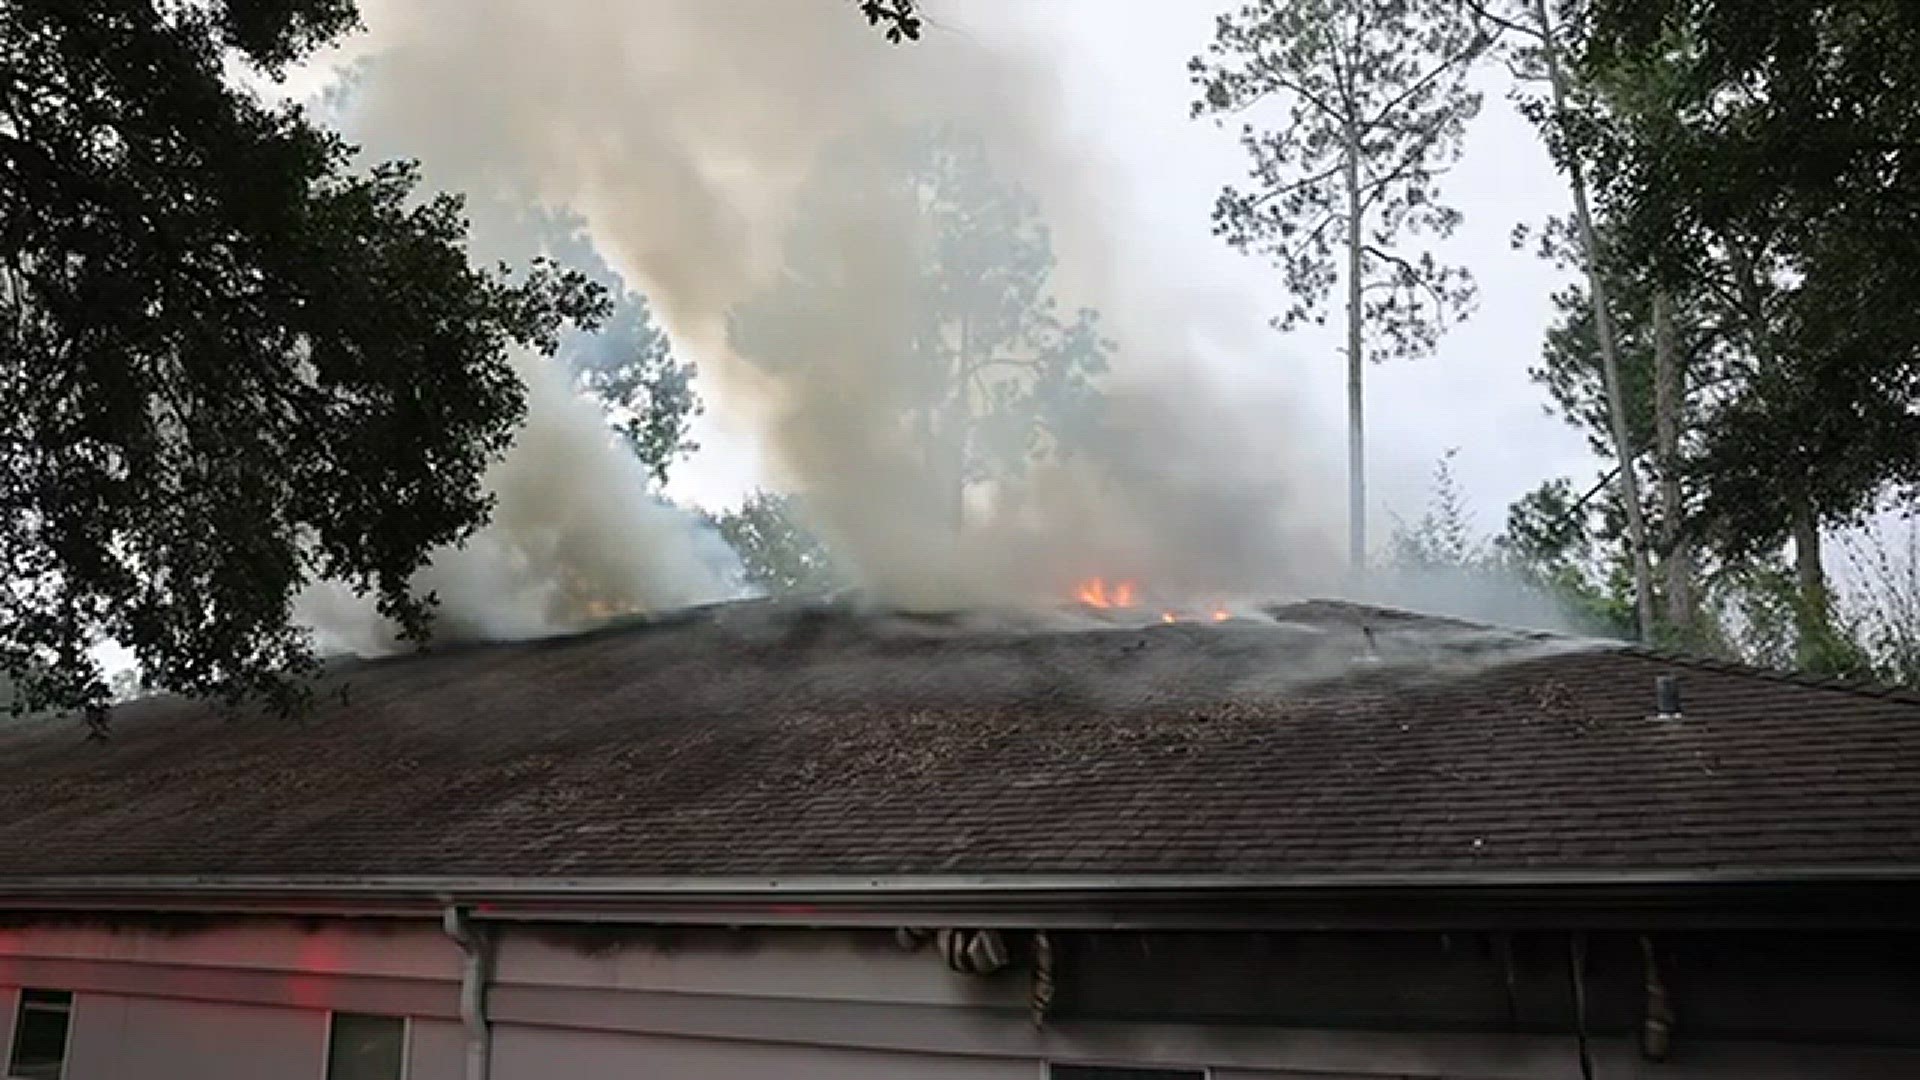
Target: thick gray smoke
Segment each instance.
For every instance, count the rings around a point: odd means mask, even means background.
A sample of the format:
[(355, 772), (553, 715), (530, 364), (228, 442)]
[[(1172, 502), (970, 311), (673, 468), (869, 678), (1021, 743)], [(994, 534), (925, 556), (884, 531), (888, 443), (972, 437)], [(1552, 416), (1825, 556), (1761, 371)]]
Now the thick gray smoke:
[[(666, 610), (737, 594), (735, 559), (721, 538), (688, 513), (653, 496), (641, 462), (609, 434), (598, 409), (575, 393), (566, 373), (555, 363), (532, 353), (515, 357), (515, 367), (528, 388), (527, 418), (508, 454), (487, 473), (486, 483), (497, 499), (492, 521), (461, 547), (439, 552), (413, 585), (440, 598), (436, 636), (452, 639), (522, 639), (582, 628), (612, 616)], [(301, 596), (299, 616), (317, 629), (323, 649), (375, 654), (394, 648), (396, 628), (375, 615), (367, 601), (336, 585), (320, 584)]]
[[(1197, 352), (1226, 333), (1229, 348), (1274, 348), (1231, 337), (1252, 321), (1179, 293), (1180, 268), (1126, 260), (1099, 171), (1065, 131), (1047, 58), (1032, 51), (999, 3), (937, 5), (928, 41), (891, 46), (841, 0), (643, 0), (614, 6), (590, 0), (366, 0), (367, 37), (344, 124), (371, 157), (418, 156), (430, 184), (474, 194), (476, 238), (500, 253), (524, 254), (483, 211), (495, 201), (565, 208), (583, 214), (601, 248), (636, 279), (724, 409), (755, 413), (775, 483), (800, 492), (863, 583), (891, 605), (924, 607), (1054, 600), (1079, 576), (1135, 577), (1168, 591), (1275, 595), (1325, 587), (1333, 564), (1328, 543), (1289, 449), (1290, 420), (1275, 402), (1256, 409), (1211, 384)], [(856, 200), (800, 206), (805, 183), (831, 158), (875, 133), (923, 129), (934, 123), (980, 133), (999, 172), (1037, 194), (1061, 263), (1052, 283), (1064, 309), (1097, 307), (1117, 347), (1100, 434), (1071, 457), (968, 493), (962, 532), (925, 447), (899, 420), (918, 388), (899, 362), (920, 239), (912, 221)], [(791, 232), (803, 213), (841, 287), (789, 326), (768, 325), (782, 364), (748, 363), (733, 353), (728, 314), (780, 282)], [(521, 512), (502, 491), (500, 530), (543, 515)], [(661, 533), (641, 532), (608, 543), (658, 544)], [(675, 559), (658, 557), (653, 569), (676, 573)]]
[[(371, 158), (419, 157), (430, 185), (470, 194), (477, 255), (518, 260), (546, 249), (524, 208), (582, 215), (599, 250), (646, 293), (718, 409), (754, 419), (774, 485), (801, 493), (821, 531), (873, 596), (904, 608), (1052, 604), (1087, 577), (1135, 581), (1146, 607), (1350, 592), (1332, 529), (1337, 476), (1320, 475), (1282, 377), (1254, 387), (1243, 373), (1273, 366), (1281, 348), (1261, 324), (1271, 298), (1225, 295), (1186, 285), (1184, 267), (1153, 258), (1099, 161), (1064, 124), (1049, 55), (1033, 47), (1013, 5), (996, 0), (936, 4), (927, 41), (891, 46), (841, 0), (362, 0), (367, 24), (338, 120)], [(1074, 451), (1000, 482), (972, 484), (956, 511), (950, 467), (910, 422), (923, 388), (902, 355), (914, 334), (915, 282), (926, 255), (923, 223), (899, 203), (813, 197), (808, 186), (828, 169), (858, 189), (898, 156), (897, 135), (941, 126), (983, 136), (998, 175), (1035, 193), (1060, 263), (1048, 287), (1065, 311), (1093, 307), (1115, 344), (1102, 419)], [(469, 549), (437, 561), (430, 575), (456, 628), (497, 637), (565, 629), (609, 609), (648, 609), (726, 594), (730, 581), (712, 535), (640, 493), (645, 485), (582, 442), (602, 430), (553, 369), (529, 365), (534, 420), (498, 476), (499, 518)], [(1447, 582), (1433, 596), (1369, 598), (1539, 626), (1559, 625), (1550, 605)], [(737, 314), (799, 274), (832, 282), (786, 315), (760, 313), (756, 349), (739, 348)], [(334, 629), (353, 625), (315, 597), (308, 609)], [(809, 239), (796, 266), (796, 231)]]

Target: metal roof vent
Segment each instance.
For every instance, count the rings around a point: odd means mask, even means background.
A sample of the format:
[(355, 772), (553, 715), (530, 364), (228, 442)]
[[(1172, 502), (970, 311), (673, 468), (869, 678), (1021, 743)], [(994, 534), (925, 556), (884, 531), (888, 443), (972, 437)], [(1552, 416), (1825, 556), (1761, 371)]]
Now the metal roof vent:
[(1665, 674), (1655, 677), (1656, 720), (1677, 720), (1683, 718), (1680, 683), (1678, 675)]

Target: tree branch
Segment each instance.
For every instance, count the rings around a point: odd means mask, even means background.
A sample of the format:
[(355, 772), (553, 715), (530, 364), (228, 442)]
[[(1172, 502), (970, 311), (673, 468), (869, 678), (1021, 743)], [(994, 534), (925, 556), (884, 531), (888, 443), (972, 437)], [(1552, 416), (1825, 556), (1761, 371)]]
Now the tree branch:
[(1375, 245), (1370, 244), (1363, 247), (1363, 251), (1369, 255), (1398, 266), (1405, 272), (1406, 278), (1393, 284), (1401, 288), (1416, 286), (1427, 294), (1436, 307), (1436, 315), (1444, 311), (1448, 306), (1444, 297), (1427, 278), (1421, 269), (1402, 257), (1387, 251)]
[(1317, 174), (1267, 191), (1249, 201), (1249, 207), (1261, 206), (1274, 200), (1333, 178), (1345, 167), (1343, 161), (1336, 164)]
[(1519, 33), (1544, 43), (1546, 39), (1538, 27), (1531, 27), (1504, 17), (1493, 14), (1485, 0), (1464, 0), (1466, 7), (1473, 12), (1476, 18), (1482, 19), (1506, 31)]
[(1470, 59), (1486, 48), (1492, 40), (1476, 35), (1474, 40), (1458, 54), (1443, 61), (1403, 90), (1379, 109), (1373, 117), (1363, 123), (1363, 132), (1372, 130), (1385, 120), (1394, 110), (1462, 62)]
[[(1425, 152), (1431, 144), (1431, 140), (1408, 153), (1392, 171), (1383, 177), (1368, 179), (1362, 186), (1363, 193), (1362, 202), (1363, 209), (1371, 209), (1391, 185), (1407, 176), (1425, 162)], [(1433, 177), (1445, 176), (1453, 169), (1452, 165), (1429, 167), (1428, 174)]]
[[(1249, 67), (1257, 71), (1261, 78), (1276, 87), (1294, 94), (1306, 101), (1328, 116), (1338, 118), (1344, 115), (1297, 81), (1282, 73), (1272, 64), (1263, 62)], [(1262, 94), (1248, 102), (1240, 111), (1257, 101), (1264, 99), (1266, 95)]]

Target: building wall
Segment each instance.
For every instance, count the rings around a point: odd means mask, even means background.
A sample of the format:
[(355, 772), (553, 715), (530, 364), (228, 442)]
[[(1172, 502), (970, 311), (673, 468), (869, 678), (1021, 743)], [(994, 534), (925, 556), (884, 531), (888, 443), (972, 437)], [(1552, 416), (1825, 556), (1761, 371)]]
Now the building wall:
[(151, 1077), (157, 1080), (258, 1080), (265, 1077), (316, 1078), (327, 1035), (326, 1015), (321, 1011), (99, 993), (76, 994), (66, 1073), (70, 1079)]
[[(1212, 1080), (1317, 1080), (1390, 1076), (1455, 1080), (1576, 1080), (1581, 1072), (1570, 1033), (1423, 1033), (1128, 1019), (1058, 1018), (1037, 1028), (1026, 1011), (1028, 984), (1021, 971), (986, 979), (950, 973), (929, 950), (906, 953), (887, 934), (789, 931), (618, 931), (520, 927), (501, 932), (491, 999), (495, 1080), (646, 1076), (663, 1080), (849, 1080), (1040, 1080), (1046, 1061), (1209, 1067)], [(461, 953), (433, 924), (336, 920), (312, 923), (231, 920), (209, 925), (29, 926), (0, 930), (0, 1047), (9, 1047), (18, 986), (68, 989), (76, 994), (67, 1080), (217, 1080), (266, 1077), (321, 1080), (329, 1009), (410, 1016), (408, 1080), (458, 1080), (463, 1077), (465, 1033), (457, 1018)], [(1674, 1060), (1650, 1065), (1623, 1039), (1595, 1040), (1596, 1072), (1608, 1078), (1823, 1078), (1920, 1076), (1920, 1052), (1913, 1049), (1688, 1042), (1684, 1001)]]
[(551, 1075), (574, 1077), (644, 1077), (655, 1080), (905, 1080), (1033, 1080), (1039, 1071), (1033, 1063), (1009, 1058), (966, 1057), (829, 1047), (691, 1039), (505, 1024), (495, 1034), (495, 1075), (503, 1078)]

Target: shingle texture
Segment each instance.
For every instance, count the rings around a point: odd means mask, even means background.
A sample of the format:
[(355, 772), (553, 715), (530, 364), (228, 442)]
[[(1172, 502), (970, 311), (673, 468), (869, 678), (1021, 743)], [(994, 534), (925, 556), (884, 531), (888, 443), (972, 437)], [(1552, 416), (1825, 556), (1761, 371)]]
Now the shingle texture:
[[(86, 744), (74, 722), (0, 724), (0, 879), (95, 874), (642, 876), (1384, 872), (1880, 865), (1920, 861), (1920, 699), (1905, 692), (1836, 687), (1615, 647), (1585, 646), (1328, 603), (1275, 608), (1270, 619), (1144, 627), (891, 617), (746, 604), (570, 638), (467, 648), (345, 667), (326, 677), (318, 711), (301, 722), (224, 716), (179, 701), (145, 701), (120, 712), (110, 741)], [(1653, 718), (1655, 676), (1679, 675), (1685, 716)]]

